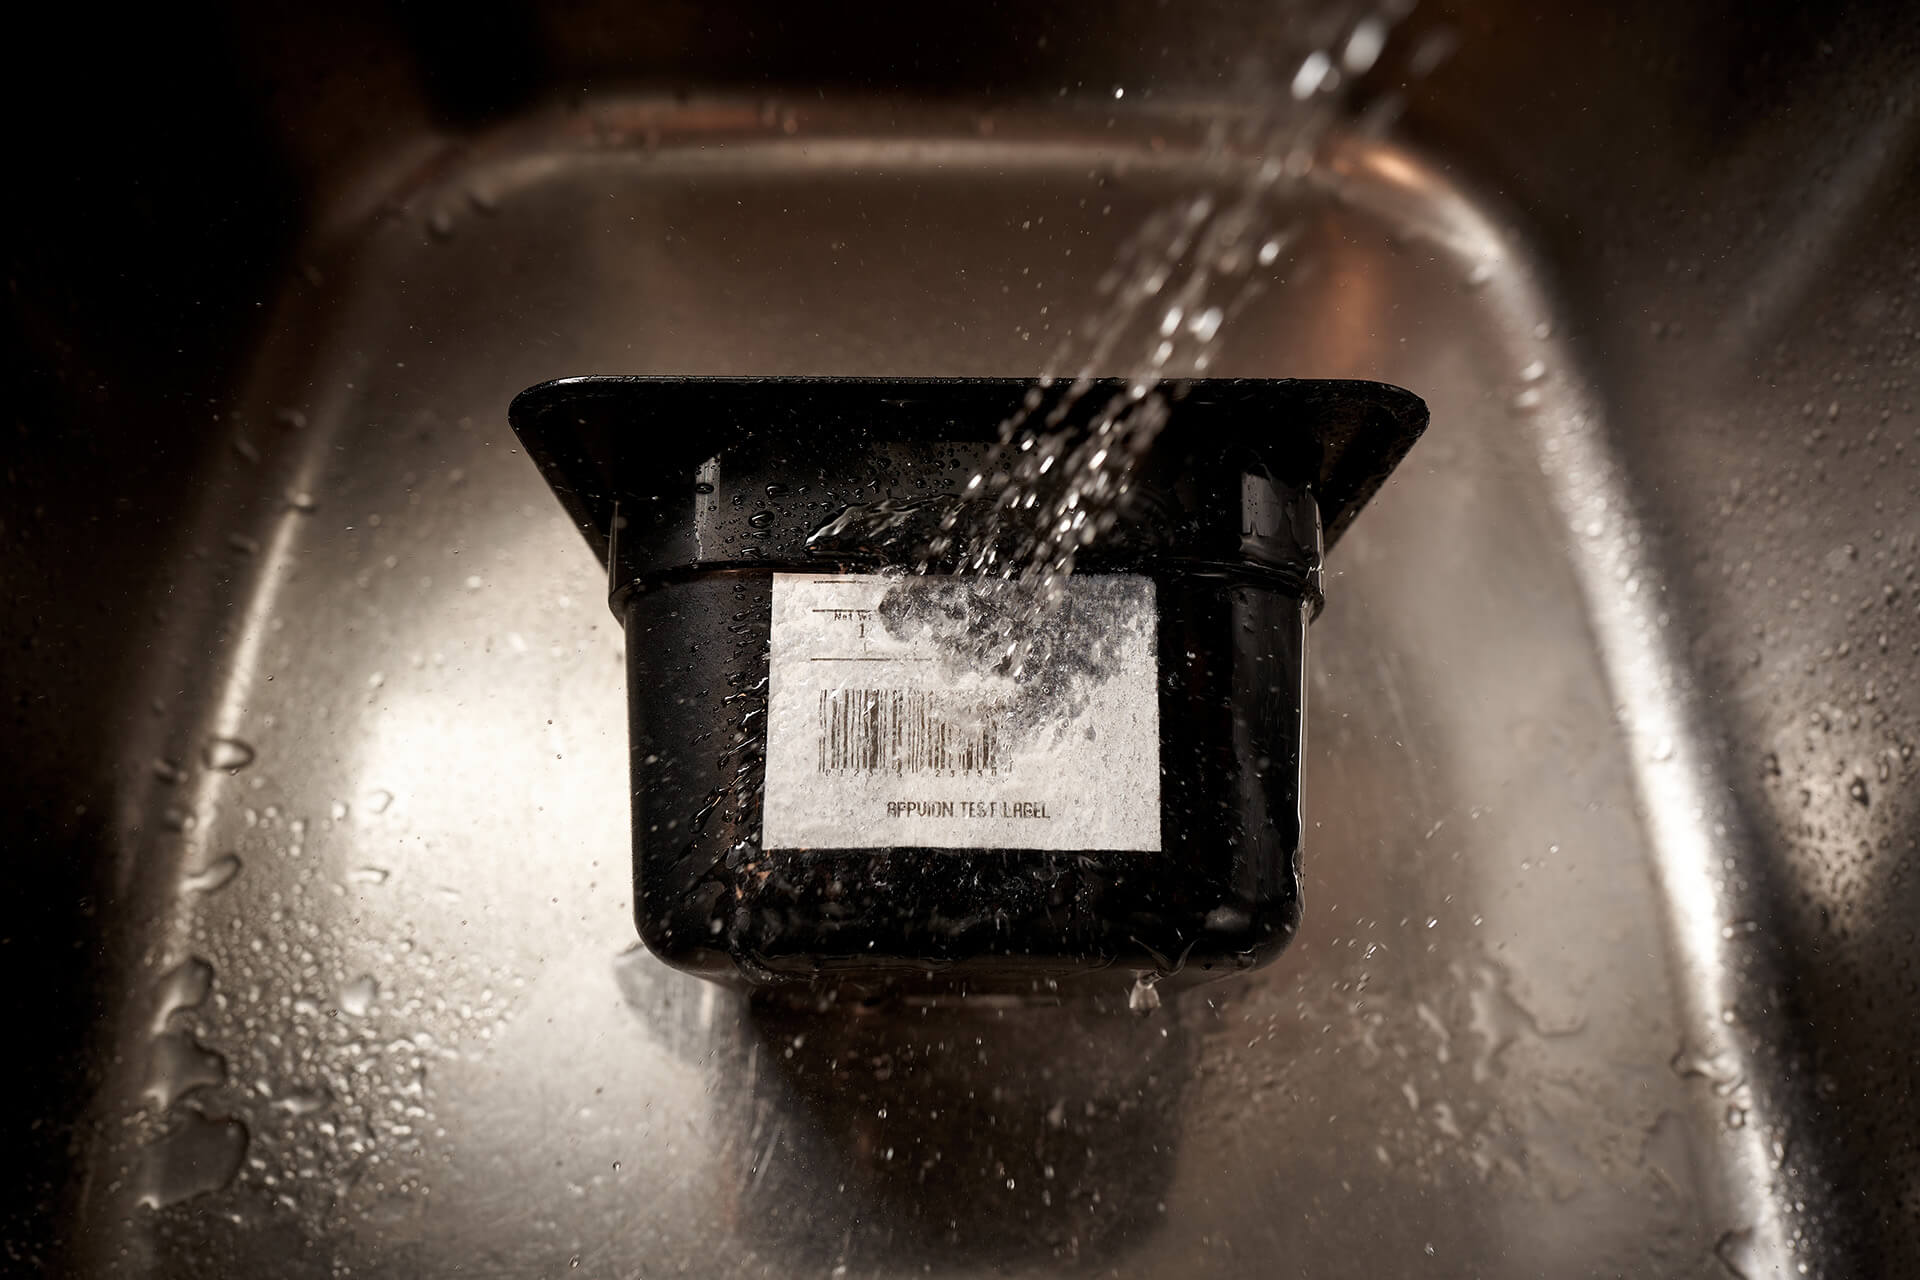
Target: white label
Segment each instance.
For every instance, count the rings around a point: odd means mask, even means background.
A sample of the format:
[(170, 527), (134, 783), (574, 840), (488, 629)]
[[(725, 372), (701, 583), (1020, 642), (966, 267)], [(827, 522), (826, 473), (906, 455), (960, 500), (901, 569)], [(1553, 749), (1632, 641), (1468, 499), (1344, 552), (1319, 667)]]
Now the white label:
[(907, 847), (1157, 851), (1161, 849), (1155, 595), (1152, 580), (1132, 575), (1074, 576), (1062, 600), (1022, 632), (1029, 640), (1018, 677), (1009, 672), (1007, 622), (1030, 598), (1017, 583), (959, 577), (775, 574), (773, 583), (763, 848)]

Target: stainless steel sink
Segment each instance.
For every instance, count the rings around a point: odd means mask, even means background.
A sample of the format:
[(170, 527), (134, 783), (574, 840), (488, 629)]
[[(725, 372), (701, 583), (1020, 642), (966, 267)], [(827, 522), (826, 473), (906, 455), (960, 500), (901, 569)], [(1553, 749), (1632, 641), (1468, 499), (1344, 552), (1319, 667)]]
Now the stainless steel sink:
[[(1827, 14), (1718, 5), (1422, 10), (1399, 24), (1285, 212), (1301, 228), (1210, 372), (1389, 380), (1428, 399), (1433, 428), (1337, 548), (1310, 654), (1308, 912), (1292, 950), (1258, 975), (1181, 992), (1147, 1015), (1089, 1000), (761, 1005), (666, 969), (631, 942), (621, 643), (596, 563), (505, 426), (515, 391), (569, 373), (1028, 375), (1143, 217), (1222, 176), (1207, 135), (1358, 16), (1338, 9), (855, 12), (829, 31), (760, 5), (724, 15), (583, 6), (277, 19), (231, 11), (205, 31), (138, 30), (89, 65), (107, 89), (25, 145), (48, 177), (10, 256), (20, 394), (0, 516), (17, 889), (0, 922), (19, 1075), (4, 1137), (18, 1172), (1, 1242), (12, 1267), (77, 1275), (1022, 1275), (1873, 1276), (1920, 1271), (1920, 876), (1920, 427), (1912, 379), (1920, 335), (1920, 45), (1899, 4)], [(26, 83), (52, 91), (73, 69), (58, 51)]]

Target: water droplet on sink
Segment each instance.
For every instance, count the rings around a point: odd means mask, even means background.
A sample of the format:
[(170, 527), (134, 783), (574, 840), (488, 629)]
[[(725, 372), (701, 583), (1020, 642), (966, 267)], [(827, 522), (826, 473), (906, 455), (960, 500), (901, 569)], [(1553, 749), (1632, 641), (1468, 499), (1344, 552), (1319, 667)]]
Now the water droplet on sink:
[(156, 1008), (152, 1030), (157, 1034), (164, 1031), (171, 1016), (177, 1012), (197, 1008), (211, 992), (214, 976), (213, 966), (199, 957), (190, 957), (161, 977), (156, 985)]
[(1654, 744), (1650, 754), (1653, 761), (1658, 762), (1665, 762), (1671, 760), (1675, 751), (1675, 745), (1671, 737), (1661, 736)]
[(152, 770), (156, 779), (168, 785), (177, 785), (186, 779), (186, 772), (179, 764), (164, 758), (158, 758), (153, 763)]
[(1725, 1054), (1704, 1052), (1683, 1044), (1669, 1061), (1670, 1069), (1681, 1079), (1703, 1079), (1722, 1097), (1739, 1088), (1741, 1077), (1734, 1063)]
[(333, 1103), (332, 1095), (324, 1086), (315, 1086), (289, 1090), (275, 1099), (272, 1104), (274, 1108), (296, 1117), (311, 1115), (326, 1109)]
[(1577, 1034), (1584, 1029), (1584, 1017), (1546, 1026), (1511, 993), (1509, 975), (1503, 967), (1489, 962), (1474, 965), (1468, 975), (1471, 984), (1468, 996), (1468, 1027), (1480, 1044), (1471, 1064), (1471, 1076), (1477, 1083), (1491, 1079), (1502, 1056), (1521, 1037), (1555, 1038)]
[(236, 878), (242, 869), (242, 862), (236, 854), (228, 853), (215, 859), (198, 872), (191, 873), (183, 878), (182, 885), (184, 890), (191, 893), (210, 894), (223, 888)]
[(202, 751), (203, 764), (209, 769), (236, 773), (251, 764), (256, 757), (255, 749), (244, 740), (228, 737), (215, 737), (208, 740)]
[(289, 509), (304, 514), (311, 514), (317, 510), (318, 505), (317, 501), (311, 492), (304, 490), (290, 490), (286, 491), (285, 500)]
[(1136, 980), (1128, 994), (1128, 1006), (1131, 1011), (1144, 1013), (1159, 1009), (1163, 1003), (1157, 988), (1157, 975), (1142, 972), (1136, 976)]
[(226, 1063), (221, 1055), (201, 1045), (189, 1031), (174, 1031), (155, 1036), (151, 1046), (148, 1077), (143, 1096), (159, 1110), (168, 1109), (183, 1096), (195, 1089), (220, 1085), (226, 1080)]
[(1870, 806), (1870, 797), (1868, 787), (1864, 778), (1857, 776), (1852, 779), (1848, 789), (1849, 797), (1856, 803), (1863, 806)]
[(244, 1159), (249, 1139), (247, 1127), (235, 1118), (212, 1118), (190, 1108), (177, 1125), (146, 1149), (138, 1201), (147, 1208), (162, 1209), (200, 1195), (219, 1191), (231, 1184)]
[(1713, 1247), (1715, 1256), (1728, 1273), (1740, 1280), (1757, 1280), (1764, 1272), (1764, 1260), (1759, 1257), (1754, 1231), (1750, 1228), (1741, 1228), (1724, 1232)]
[(1522, 368), (1519, 375), (1521, 381), (1528, 383), (1536, 382), (1544, 378), (1547, 370), (1544, 362), (1537, 359), (1532, 361)]
[(773, 512), (764, 510), (755, 513), (747, 520), (750, 526), (757, 529), (765, 529), (773, 523), (775, 517)]
[(336, 799), (329, 804), (329, 816), (332, 821), (337, 822), (345, 820), (349, 813), (349, 805), (344, 801)]
[(386, 883), (392, 874), (388, 869), (375, 866), (362, 866), (349, 872), (347, 877), (350, 882), (363, 884), (378, 885)]
[(379, 983), (370, 975), (362, 975), (342, 989), (339, 999), (340, 1010), (351, 1016), (358, 1017), (366, 1015), (371, 1008), (379, 993)]
[(394, 793), (383, 788), (377, 788), (367, 793), (364, 802), (367, 811), (373, 814), (382, 814), (386, 812), (395, 799)]

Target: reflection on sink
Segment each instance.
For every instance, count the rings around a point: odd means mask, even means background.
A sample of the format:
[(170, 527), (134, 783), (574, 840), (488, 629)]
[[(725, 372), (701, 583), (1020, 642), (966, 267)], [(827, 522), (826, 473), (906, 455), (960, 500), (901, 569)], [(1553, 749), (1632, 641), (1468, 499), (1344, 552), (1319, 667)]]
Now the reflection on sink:
[[(1074, 1266), (1144, 1275), (1345, 1274), (1895, 1274), (1919, 1257), (1912, 1112), (1913, 598), (1920, 553), (1913, 408), (1913, 110), (1878, 16), (1862, 8), (1820, 32), (1872, 109), (1757, 27), (1651, 14), (1555, 19), (1522, 50), (1485, 15), (1410, 19), (1411, 46), (1447, 29), (1456, 61), (1409, 89), (1397, 133), (1369, 115), (1332, 135), (1291, 207), (1300, 231), (1228, 333), (1212, 373), (1382, 379), (1422, 393), (1435, 425), (1334, 553), (1310, 671), (1306, 920), (1287, 955), (1251, 978), (1175, 994), (1145, 1015), (1093, 1001), (775, 1005), (704, 987), (631, 948), (622, 643), (599, 570), (504, 424), (521, 387), (578, 372), (1025, 374), (1144, 216), (1212, 179), (1204, 82), (1173, 66), (1166, 92), (956, 100), (890, 83), (888, 96), (587, 91), (561, 110), (499, 100), (423, 55), (437, 125), (394, 105), (413, 71), (368, 67), (393, 134), (374, 147), (334, 138), (328, 81), (279, 116), (313, 231), (271, 274), (244, 370), (208, 376), (217, 408), (135, 482), (109, 552), (134, 586), (79, 603), (28, 581), (70, 650), (20, 649), (77, 725), (16, 780), (29, 829), (62, 833), (93, 916), (19, 928), (94, 930), (105, 1012), (49, 996), (74, 1055), (97, 1043), (71, 1210), (14, 1249), (79, 1274), (1048, 1274)], [(1701, 64), (1653, 76), (1649, 106), (1622, 101), (1649, 47), (1699, 52), (1732, 30), (1737, 50), (1775, 52), (1798, 116), (1727, 140), (1678, 106)], [(27, 270), (19, 296), (32, 359), (64, 371), (114, 354), (67, 337), (47, 279)], [(4, 533), (91, 582), (80, 519), (56, 502)], [(1755, 175), (1827, 171), (1833, 186), (1804, 220)], [(598, 66), (575, 26), (521, 13), (558, 67)], [(108, 483), (56, 451), (9, 483)], [(76, 391), (33, 400), (80, 433), (105, 414)], [(1238, 29), (1225, 19), (1183, 37), (1202, 62)], [(235, 43), (273, 66), (262, 31), (237, 20)], [(99, 426), (121, 459), (144, 429)], [(1715, 113), (1755, 92), (1729, 71)], [(137, 391), (145, 365), (100, 383)]]

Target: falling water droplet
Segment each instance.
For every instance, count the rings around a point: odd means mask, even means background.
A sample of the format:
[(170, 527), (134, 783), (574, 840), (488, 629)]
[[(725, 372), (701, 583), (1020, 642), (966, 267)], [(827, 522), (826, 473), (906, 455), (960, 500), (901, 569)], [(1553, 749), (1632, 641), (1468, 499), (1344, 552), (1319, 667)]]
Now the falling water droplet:
[(246, 1127), (238, 1119), (209, 1117), (190, 1108), (177, 1125), (147, 1149), (141, 1176), (140, 1205), (159, 1210), (195, 1197), (225, 1189), (236, 1176), (246, 1153), (249, 1137)]
[(256, 757), (255, 749), (244, 740), (228, 737), (215, 737), (208, 740), (202, 751), (202, 761), (208, 769), (237, 773), (253, 762)]
[(228, 853), (215, 859), (199, 871), (186, 875), (182, 881), (182, 888), (189, 893), (212, 894), (223, 888), (235, 879), (242, 869), (242, 861), (236, 854)]
[(1204, 309), (1193, 316), (1188, 325), (1189, 331), (1200, 341), (1204, 343), (1212, 340), (1217, 333), (1224, 319), (1222, 307), (1214, 306)]
[(1305, 101), (1319, 91), (1328, 79), (1332, 71), (1331, 60), (1324, 51), (1316, 50), (1306, 57), (1298, 69), (1290, 87), (1292, 96), (1297, 100)]
[(1373, 66), (1384, 46), (1387, 36), (1387, 24), (1379, 17), (1367, 17), (1356, 23), (1347, 40), (1342, 59), (1347, 71), (1356, 75), (1364, 73)]

